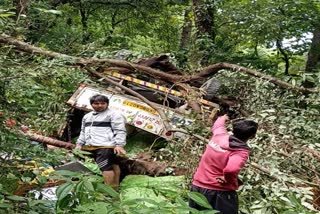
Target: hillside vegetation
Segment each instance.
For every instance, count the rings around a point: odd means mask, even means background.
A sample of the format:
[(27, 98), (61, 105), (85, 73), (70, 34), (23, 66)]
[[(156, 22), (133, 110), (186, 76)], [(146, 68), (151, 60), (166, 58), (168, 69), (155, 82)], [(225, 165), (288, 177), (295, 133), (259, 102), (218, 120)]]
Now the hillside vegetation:
[[(43, 145), (28, 139), (20, 132), (20, 126), (24, 125), (42, 135), (56, 138), (59, 130), (66, 120), (70, 107), (66, 103), (81, 82), (102, 88), (106, 86), (105, 81), (89, 72), (86, 68), (95, 69), (116, 64), (111, 60), (121, 60), (135, 67), (140, 59), (163, 55), (167, 55), (173, 65), (184, 75), (194, 77), (214, 65), (231, 65), (231, 69), (224, 67), (202, 78), (214, 77), (222, 84), (215, 97), (222, 99), (232, 99), (234, 108), (241, 111), (237, 117), (248, 117), (260, 123), (257, 137), (249, 143), (252, 150), (250, 160), (240, 175), (245, 184), (239, 189), (241, 213), (251, 214), (266, 213), (318, 213), (320, 209), (320, 145), (319, 138), (320, 116), (320, 2), (307, 0), (253, 1), (186, 0), (178, 1), (143, 0), (139, 1), (43, 0), (33, 1), (29, 0), (13, 1), (5, 0), (0, 3), (0, 160), (1, 167), (0, 182), (0, 209), (8, 213), (188, 213), (187, 201), (189, 189), (190, 181), (206, 143), (195, 137), (151, 144), (144, 142), (138, 137), (130, 146), (140, 142), (143, 147), (134, 150), (132, 155), (142, 153), (149, 156), (149, 161), (161, 161), (186, 171), (183, 176), (155, 178), (129, 176), (124, 179), (123, 191), (118, 193), (101, 184), (101, 175), (89, 176), (81, 173), (61, 172), (60, 175), (47, 173), (47, 169), (78, 159), (79, 154), (63, 149), (48, 149)], [(32, 189), (39, 189), (49, 182), (57, 179), (66, 181), (57, 189), (57, 203), (39, 198), (32, 193), (16, 195), (23, 185), (33, 185)], [(189, 132), (207, 139), (211, 136), (210, 127), (199, 118)], [(137, 73), (147, 73), (136, 66), (133, 71)], [(140, 193), (138, 202), (131, 191)], [(141, 185), (145, 182), (150, 182), (150, 186)], [(257, 72), (260, 76), (254, 75), (251, 71)], [(198, 197), (199, 203), (205, 203)], [(136, 187), (131, 185), (136, 181)]]

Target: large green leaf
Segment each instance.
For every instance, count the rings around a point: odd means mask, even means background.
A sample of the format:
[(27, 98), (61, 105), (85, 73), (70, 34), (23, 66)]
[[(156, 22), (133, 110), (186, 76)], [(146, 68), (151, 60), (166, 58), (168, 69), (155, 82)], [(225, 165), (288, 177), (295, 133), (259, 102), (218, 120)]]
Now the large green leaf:
[(208, 209), (212, 209), (212, 207), (209, 203), (205, 196), (200, 193), (196, 192), (189, 192), (188, 194), (189, 198), (193, 200), (194, 202), (203, 207)]
[(67, 195), (71, 193), (71, 189), (72, 191), (75, 186), (75, 184), (73, 183), (66, 183), (61, 185), (57, 188), (56, 193), (58, 200), (63, 200)]
[(118, 193), (111, 187), (101, 183), (97, 183), (96, 186), (97, 184), (96, 190), (103, 193), (110, 195), (110, 196), (115, 198), (119, 197), (119, 193)]
[(21, 201), (26, 201), (26, 198), (24, 197), (12, 195), (13, 196), (7, 196), (6, 198), (13, 201), (18, 201), (23, 202)]

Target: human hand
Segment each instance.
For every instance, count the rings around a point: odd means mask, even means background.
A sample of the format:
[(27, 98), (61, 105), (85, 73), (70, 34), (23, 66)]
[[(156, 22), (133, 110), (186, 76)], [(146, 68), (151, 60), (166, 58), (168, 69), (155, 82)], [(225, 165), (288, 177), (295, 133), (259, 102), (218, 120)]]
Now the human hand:
[(76, 145), (75, 149), (79, 149), (82, 150), (82, 146), (80, 145)]
[(225, 117), (224, 118), (226, 122), (230, 120), (229, 116), (226, 114), (225, 114), (221, 117)]
[(228, 182), (226, 181), (224, 176), (220, 176), (216, 178), (216, 181), (219, 183), (224, 184)]
[(114, 153), (117, 154), (126, 154), (126, 152), (123, 147), (119, 146), (116, 146), (114, 149)]

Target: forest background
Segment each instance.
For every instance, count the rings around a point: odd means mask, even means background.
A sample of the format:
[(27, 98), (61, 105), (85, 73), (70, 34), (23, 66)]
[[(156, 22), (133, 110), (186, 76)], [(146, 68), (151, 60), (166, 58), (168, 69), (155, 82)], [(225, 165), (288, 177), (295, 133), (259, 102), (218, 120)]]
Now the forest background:
[[(66, 159), (66, 150), (44, 150), (41, 146), (33, 145), (24, 137), (18, 134), (18, 127), (23, 124), (47, 136), (54, 136), (58, 128), (65, 120), (68, 109), (66, 102), (81, 82), (99, 86), (99, 81), (94, 81), (88, 73), (65, 58), (51, 58), (26, 52), (7, 42), (11, 38), (29, 43), (42, 49), (84, 58), (122, 59), (132, 62), (141, 58), (165, 54), (169, 56), (172, 63), (186, 74), (195, 74), (210, 65), (225, 62), (249, 68), (291, 84), (292, 88), (282, 88), (262, 79), (231, 70), (222, 70), (214, 75), (222, 84), (218, 96), (232, 96), (249, 115), (260, 124), (257, 136), (250, 144), (253, 150), (249, 163), (240, 175), (245, 185), (239, 190), (241, 213), (319, 213), (320, 199), (319, 181), (320, 171), (319, 113), (320, 107), (319, 89), (320, 78), (320, 2), (316, 0), (280, 0), (276, 1), (222, 0), (69, 0), (1, 0), (0, 5), (0, 132), (1, 173), (0, 196), (0, 208), (10, 213), (62, 213), (96, 213), (104, 207), (119, 213), (136, 213), (144, 209), (154, 213), (178, 213), (187, 207), (186, 203), (189, 181), (203, 151), (204, 143), (194, 139), (169, 143), (166, 147), (154, 152), (153, 156), (174, 166), (191, 168), (182, 186), (184, 191), (177, 194), (164, 194), (172, 204), (149, 202), (155, 206), (147, 206), (141, 201), (139, 205), (123, 199), (116, 202), (112, 201), (118, 194), (109, 189), (99, 190), (98, 182), (80, 174), (78, 183), (68, 182), (57, 196), (62, 200), (54, 208), (45, 200), (35, 199), (32, 195), (16, 196), (12, 194), (20, 182), (29, 182), (36, 179), (40, 187), (49, 177), (41, 176), (41, 170), (26, 170), (30, 160), (55, 166)], [(193, 132), (209, 138), (209, 128), (195, 125)], [(309, 88), (309, 92), (291, 89), (294, 87)]]

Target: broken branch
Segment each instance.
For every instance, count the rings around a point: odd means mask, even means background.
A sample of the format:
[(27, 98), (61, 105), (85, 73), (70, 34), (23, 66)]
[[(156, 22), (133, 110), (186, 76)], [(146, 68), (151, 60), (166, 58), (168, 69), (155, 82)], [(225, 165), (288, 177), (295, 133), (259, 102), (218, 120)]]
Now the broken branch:
[(201, 78), (208, 77), (213, 75), (219, 71), (223, 69), (234, 71), (242, 73), (251, 75), (252, 76), (257, 77), (270, 82), (282, 88), (288, 89), (304, 93), (319, 93), (319, 90), (300, 87), (295, 86), (288, 83), (264, 74), (252, 69), (246, 68), (235, 64), (223, 63), (217, 63), (219, 64), (214, 64), (207, 67), (202, 71), (194, 76)]
[(255, 70), (246, 68), (238, 65), (226, 63), (220, 63), (211, 65), (207, 67), (201, 72), (194, 75), (175, 75), (162, 72), (156, 69), (134, 63), (130, 63), (123, 60), (105, 59), (89, 58), (89, 59), (71, 56), (51, 51), (47, 51), (24, 42), (15, 39), (5, 34), (1, 34), (0, 39), (0, 43), (12, 45), (20, 50), (28, 53), (42, 55), (53, 58), (66, 58), (74, 61), (74, 64), (86, 65), (90, 64), (101, 63), (108, 63), (113, 65), (122, 67), (126, 68), (130, 70), (139, 70), (139, 71), (160, 79), (170, 82), (188, 82), (192, 84), (195, 80), (199, 80), (213, 75), (219, 71), (224, 69), (243, 73), (266, 80), (282, 88), (296, 91), (304, 93), (319, 93), (319, 89), (311, 89), (300, 87), (294, 86), (286, 82), (277, 79), (267, 75), (261, 73)]
[(75, 148), (75, 146), (74, 144), (62, 141), (48, 137), (46, 137), (42, 135), (36, 134), (29, 131), (27, 132), (22, 132), (23, 134), (24, 135), (31, 140), (42, 143), (50, 145), (67, 149), (71, 150)]
[[(273, 175), (272, 174), (269, 169), (266, 168), (261, 166), (256, 163), (252, 162), (250, 162), (249, 165), (250, 166), (261, 171), (271, 177), (277, 180), (281, 180), (280, 177)], [(303, 180), (299, 178), (293, 178), (297, 180), (298, 180), (303, 183), (306, 184), (307, 184), (313, 187), (319, 187), (319, 184)], [(295, 182), (288, 180), (285, 181), (292, 184), (296, 184)], [(286, 175), (287, 178), (291, 177), (288, 175)]]
[[(129, 174), (146, 174), (151, 176), (160, 175), (168, 175), (168, 173), (165, 169), (169, 166), (166, 162), (152, 161), (152, 162), (144, 160), (136, 159), (131, 159), (127, 157), (119, 156), (117, 156), (118, 161), (121, 168), (126, 169), (123, 171)], [(37, 134), (36, 134), (29, 131), (27, 132), (21, 132), (22, 134), (31, 140), (50, 145), (71, 150), (75, 148), (74, 144), (47, 137)], [(181, 175), (187, 170), (182, 168), (172, 167), (176, 170), (175, 175)]]

